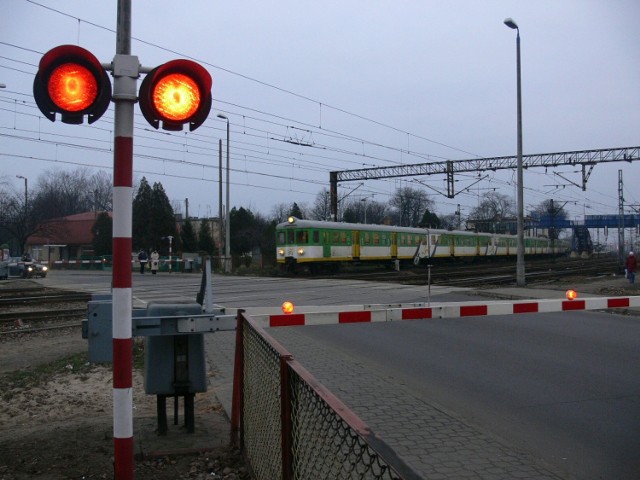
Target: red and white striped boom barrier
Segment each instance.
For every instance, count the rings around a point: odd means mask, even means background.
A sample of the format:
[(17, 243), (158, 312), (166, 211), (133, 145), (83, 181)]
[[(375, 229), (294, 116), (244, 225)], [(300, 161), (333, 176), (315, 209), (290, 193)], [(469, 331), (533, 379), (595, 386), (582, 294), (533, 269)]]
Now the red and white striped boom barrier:
[(384, 305), (345, 306), (343, 311), (307, 312), (303, 313), (250, 315), (262, 328), (271, 327), (313, 325), (323, 325), (347, 323), (380, 322), (409, 320), (458, 318), (462, 317), (503, 315), (600, 310), (640, 307), (640, 296), (628, 296), (624, 297), (595, 297), (572, 300), (556, 299), (479, 302), (446, 303), (429, 306), (424, 303)]

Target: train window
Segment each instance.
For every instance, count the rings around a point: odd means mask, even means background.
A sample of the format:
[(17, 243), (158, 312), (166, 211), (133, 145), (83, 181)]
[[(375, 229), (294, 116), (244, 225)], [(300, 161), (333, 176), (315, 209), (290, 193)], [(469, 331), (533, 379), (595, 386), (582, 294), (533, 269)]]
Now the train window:
[(288, 230), (287, 233), (287, 243), (290, 244), (294, 244), (294, 239), (295, 231), (291, 230)]
[(296, 240), (298, 244), (307, 244), (308, 236), (308, 232), (304, 230), (300, 230), (298, 231), (297, 232), (297, 236)]
[(285, 244), (285, 238), (286, 240), (285, 232), (281, 232), (283, 231), (279, 232), (278, 231), (277, 242), (280, 245)]
[(333, 244), (337, 244), (340, 243), (340, 232), (336, 231), (332, 232), (332, 242)]
[(340, 240), (342, 244), (346, 244), (347, 242), (347, 236), (346, 232), (341, 232), (340, 239)]
[(374, 243), (375, 245), (379, 245), (380, 241), (380, 235), (378, 233), (374, 233), (373, 238)]
[(319, 236), (319, 231), (315, 230), (312, 232), (313, 238), (313, 243), (318, 244), (319, 242), (320, 234)]

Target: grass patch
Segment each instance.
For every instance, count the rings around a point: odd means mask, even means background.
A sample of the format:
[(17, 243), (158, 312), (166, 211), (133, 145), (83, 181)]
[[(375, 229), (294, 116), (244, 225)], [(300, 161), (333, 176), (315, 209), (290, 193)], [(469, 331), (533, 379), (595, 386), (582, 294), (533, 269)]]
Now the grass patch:
[[(77, 354), (62, 358), (50, 363), (41, 365), (31, 369), (11, 372), (0, 377), (0, 395), (3, 401), (10, 400), (13, 396), (13, 391), (17, 390), (23, 390), (42, 386), (51, 380), (54, 376), (62, 374), (71, 375), (78, 375), (82, 379), (88, 378), (88, 375), (96, 365), (89, 362), (87, 352)], [(140, 341), (134, 341), (133, 346), (133, 365), (134, 369), (142, 369), (144, 366), (144, 344)]]

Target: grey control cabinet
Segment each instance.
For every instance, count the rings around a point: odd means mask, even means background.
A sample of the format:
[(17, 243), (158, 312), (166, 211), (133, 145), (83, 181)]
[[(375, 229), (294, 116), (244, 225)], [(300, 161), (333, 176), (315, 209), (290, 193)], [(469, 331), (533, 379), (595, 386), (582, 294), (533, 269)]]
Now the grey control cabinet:
[[(144, 386), (146, 394), (165, 395), (183, 395), (207, 391), (207, 383), (204, 338), (204, 334), (171, 335), (149, 336), (145, 338)], [(201, 315), (201, 306), (197, 304), (150, 304), (147, 308), (147, 317), (165, 317), (197, 315)]]

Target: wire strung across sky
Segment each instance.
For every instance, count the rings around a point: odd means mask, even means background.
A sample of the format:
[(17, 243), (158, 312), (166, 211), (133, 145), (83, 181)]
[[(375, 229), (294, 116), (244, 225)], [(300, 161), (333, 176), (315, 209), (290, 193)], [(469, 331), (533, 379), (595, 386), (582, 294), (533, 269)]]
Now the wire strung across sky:
[[(291, 181), (291, 175), (274, 173), (273, 167), (311, 173), (324, 172), (328, 180), (328, 172), (350, 166), (365, 167), (383, 164), (401, 164), (446, 158), (367, 140), (350, 134), (322, 128), (322, 122), (317, 126), (280, 115), (221, 100), (215, 100), (230, 113), (242, 117), (243, 124), (232, 124), (234, 142), (232, 172)], [(163, 175), (170, 177), (215, 182), (215, 166), (210, 160), (224, 129), (205, 124), (201, 131), (184, 137), (180, 134), (151, 131), (137, 113), (136, 130), (136, 157), (157, 163), (197, 167), (203, 171), (201, 175), (181, 175), (137, 168), (136, 173)], [(82, 149), (104, 154), (111, 153), (112, 130), (94, 125), (83, 131), (88, 136), (55, 134), (57, 140), (46, 139), (45, 129), (31, 130), (15, 130), (1, 134), (19, 141), (56, 144), (56, 157), (60, 149)], [(315, 104), (322, 115), (322, 109), (330, 109), (379, 126), (407, 135), (408, 140), (413, 137), (457, 152), (476, 157), (480, 155), (415, 134), (292, 91), (138, 38), (134, 40), (151, 47), (197, 61), (210, 67)], [(15, 115), (29, 115), (40, 118), (40, 115), (17, 110), (18, 106), (32, 109), (36, 106), (28, 95), (17, 92), (5, 91), (0, 99), (5, 106), (0, 109)], [(0, 64), (4, 68), (31, 76), (35, 74), (38, 64), (2, 55), (0, 59), (15, 63), (18, 67)], [(25, 0), (29, 3), (105, 31), (115, 34), (115, 30), (41, 4), (32, 0)], [(515, 182), (490, 176), (486, 179), (490, 186), (482, 189), (515, 188)], [(327, 186), (328, 182), (296, 176), (294, 181), (318, 187)], [(368, 186), (362, 192), (381, 196), (390, 195), (385, 189)], [(41, 52), (18, 45), (0, 42), (8, 47), (39, 56)], [(45, 162), (76, 164), (70, 160), (30, 157)], [(254, 187), (279, 190), (283, 187), (263, 185), (260, 181), (246, 184)], [(376, 148), (399, 156), (400, 160), (373, 153)], [(105, 164), (95, 163), (94, 168), (110, 168), (111, 157), (105, 154)], [(548, 199), (548, 193), (533, 189), (528, 189), (532, 195)], [(474, 195), (471, 189), (461, 189), (461, 195), (481, 196), (479, 186)], [(294, 191), (291, 187), (284, 190), (309, 195), (316, 195), (317, 191)], [(170, 156), (188, 155), (202, 160), (187, 160)], [(353, 146), (349, 147), (335, 145), (331, 141), (344, 142)], [(577, 197), (567, 196), (567, 201), (585, 201)], [(95, 138), (98, 131), (106, 134), (105, 138)], [(302, 140), (292, 135), (291, 130), (300, 133)], [(281, 148), (288, 144), (301, 148)], [(455, 207), (456, 202), (445, 203)], [(242, 161), (245, 169), (238, 168)], [(434, 180), (429, 178), (430, 184), (435, 185)], [(266, 173), (262, 167), (271, 169)], [(211, 169), (210, 176), (204, 174)], [(397, 184), (388, 180), (382, 182)], [(105, 145), (96, 147), (96, 143)]]

